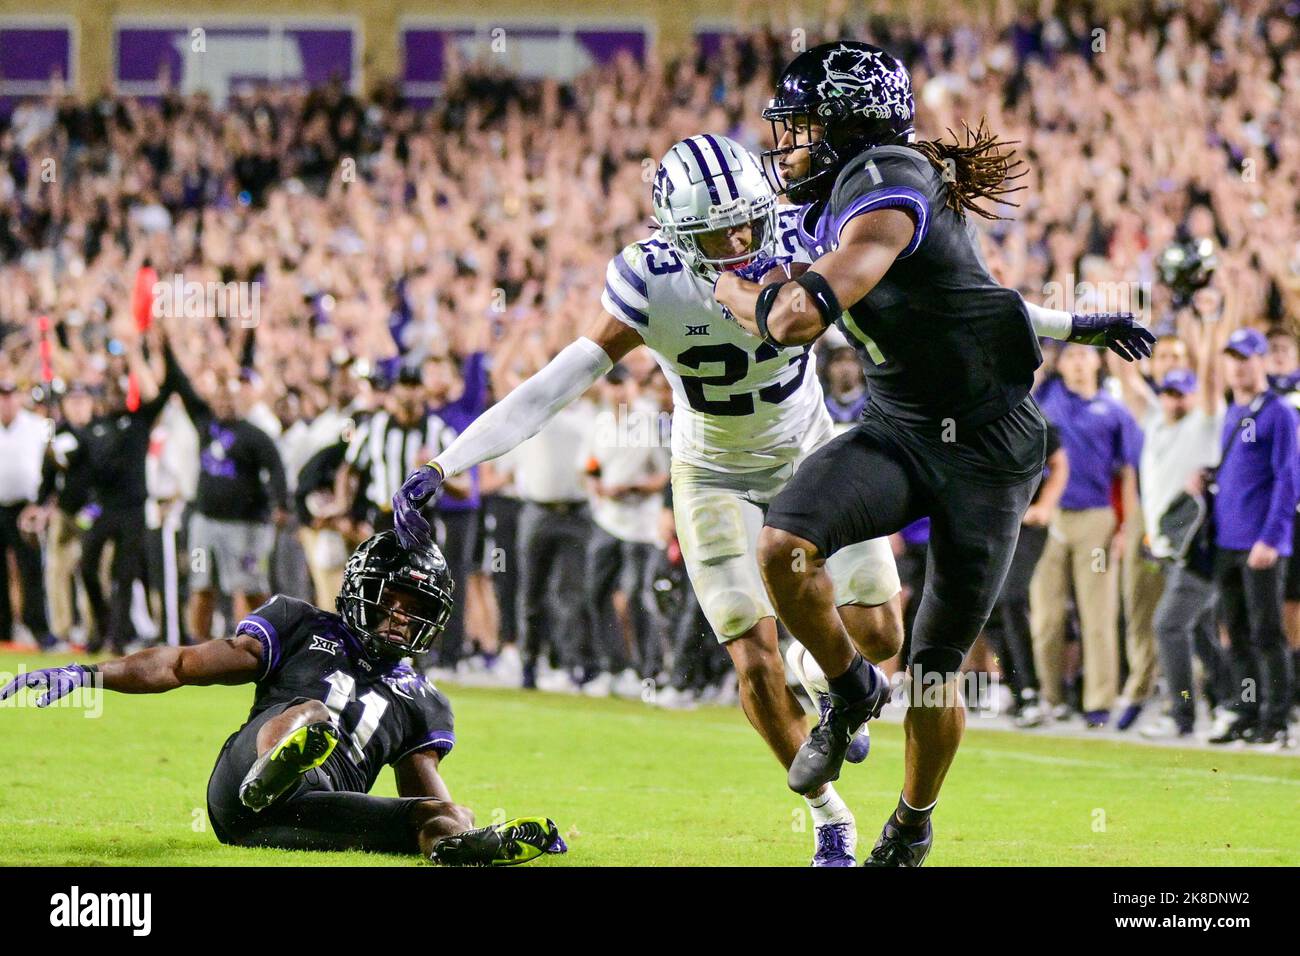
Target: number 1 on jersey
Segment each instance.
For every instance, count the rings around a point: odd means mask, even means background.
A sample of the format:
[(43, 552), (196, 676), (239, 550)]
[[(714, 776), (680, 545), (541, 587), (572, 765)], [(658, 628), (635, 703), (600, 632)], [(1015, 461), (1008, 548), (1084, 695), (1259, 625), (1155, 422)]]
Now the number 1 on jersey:
[[(355, 756), (360, 759), (367, 744), (373, 735), (389, 703), (375, 691), (369, 691), (359, 699), (364, 709), (348, 735), (355, 750)], [(331, 686), (324, 702), (334, 719), (335, 724), (342, 729), (344, 712), (355, 700), (355, 678), (340, 670), (332, 673), (323, 680)]]

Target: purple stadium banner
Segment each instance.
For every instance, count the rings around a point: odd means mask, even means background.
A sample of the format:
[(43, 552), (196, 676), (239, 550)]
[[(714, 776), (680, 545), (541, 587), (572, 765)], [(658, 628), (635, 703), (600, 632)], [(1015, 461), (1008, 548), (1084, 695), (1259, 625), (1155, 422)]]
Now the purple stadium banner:
[(65, 81), (70, 88), (73, 77), (73, 36), (71, 26), (38, 24), (30, 21), (0, 21), (0, 115), (8, 115), (23, 97), (48, 95), (57, 80)]
[(725, 39), (733, 35), (735, 31), (727, 29), (701, 28), (694, 32), (697, 53), (706, 60), (711, 60), (720, 54)]
[[(279, 21), (204, 24), (198, 17), (193, 23), (120, 23), (115, 32), (115, 81), (119, 92), (149, 97), (159, 95), (165, 81), (184, 93), (207, 91), (219, 105), (238, 88), (270, 83), (314, 86), (338, 78), (351, 90), (358, 86), (359, 38), (353, 27), (335, 22)], [(202, 26), (202, 35), (194, 33), (196, 26)]]
[(402, 78), (404, 94), (417, 104), (426, 103), (436, 95), (447, 76), (454, 50), (463, 63), (481, 62), (490, 57), (500, 57), (507, 68), (520, 75), (530, 77), (548, 76), (567, 80), (590, 68), (608, 63), (623, 52), (642, 62), (649, 52), (650, 36), (647, 28), (626, 25), (604, 28), (585, 24), (580, 28), (562, 24), (440, 24), (434, 25), (407, 25), (402, 28), (400, 44), (403, 56)]

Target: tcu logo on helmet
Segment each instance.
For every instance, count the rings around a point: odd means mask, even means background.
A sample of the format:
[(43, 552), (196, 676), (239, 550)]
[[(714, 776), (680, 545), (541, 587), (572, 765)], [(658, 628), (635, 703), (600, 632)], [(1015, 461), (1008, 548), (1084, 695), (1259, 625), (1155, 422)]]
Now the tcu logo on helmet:
[(818, 84), (817, 91), (821, 96), (833, 102), (836, 97), (843, 97), (853, 111), (870, 118), (887, 119), (893, 116), (906, 119), (912, 114), (908, 103), (912, 94), (909, 78), (905, 69), (899, 65), (889, 66), (879, 52), (849, 48), (843, 45), (827, 54), (822, 65), (827, 77)]

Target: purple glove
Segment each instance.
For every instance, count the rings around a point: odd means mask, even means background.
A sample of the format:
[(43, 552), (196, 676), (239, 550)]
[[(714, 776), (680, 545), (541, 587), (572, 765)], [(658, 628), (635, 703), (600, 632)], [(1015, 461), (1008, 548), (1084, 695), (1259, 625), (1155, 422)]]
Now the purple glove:
[(408, 550), (418, 547), (427, 547), (432, 543), (431, 528), (429, 523), (421, 513), (421, 507), (435, 496), (444, 479), (441, 468), (429, 462), (410, 474), (392, 500), (396, 533), (402, 546)]
[(1107, 347), (1127, 361), (1135, 361), (1142, 357), (1149, 357), (1156, 339), (1148, 330), (1137, 324), (1132, 313), (1116, 313), (1072, 314), (1072, 329), (1068, 342)]
[(37, 699), (36, 704), (38, 708), (46, 707), (77, 689), (91, 683), (93, 674), (97, 671), (97, 667), (73, 664), (67, 666), (43, 669), (21, 674), (2, 689), (0, 689), (0, 701), (6, 700), (24, 688), (46, 688), (46, 692)]
[(760, 282), (765, 275), (774, 267), (788, 263), (787, 259), (769, 257), (760, 253), (746, 264), (734, 270), (735, 274), (742, 278), (752, 282)]

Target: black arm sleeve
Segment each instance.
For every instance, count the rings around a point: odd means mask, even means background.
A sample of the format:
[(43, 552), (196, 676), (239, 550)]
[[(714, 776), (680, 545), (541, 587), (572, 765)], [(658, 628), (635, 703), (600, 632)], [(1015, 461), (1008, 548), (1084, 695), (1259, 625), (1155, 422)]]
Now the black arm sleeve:
[(170, 383), (170, 390), (180, 396), (189, 417), (197, 425), (199, 421), (208, 419), (212, 415), (210, 407), (198, 394), (176, 358), (169, 342), (164, 345), (165, 372), (164, 388), (160, 390), (160, 397), (169, 393), (167, 387)]

